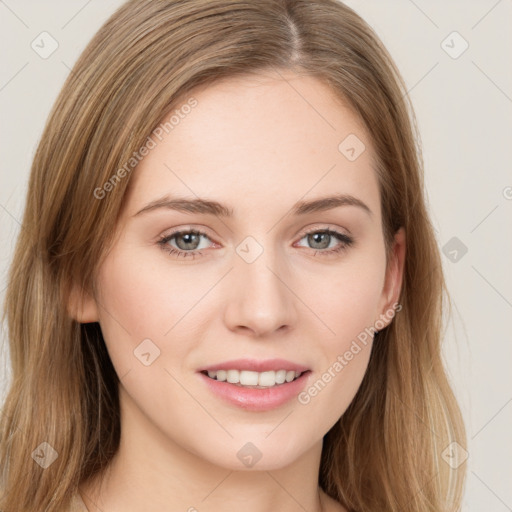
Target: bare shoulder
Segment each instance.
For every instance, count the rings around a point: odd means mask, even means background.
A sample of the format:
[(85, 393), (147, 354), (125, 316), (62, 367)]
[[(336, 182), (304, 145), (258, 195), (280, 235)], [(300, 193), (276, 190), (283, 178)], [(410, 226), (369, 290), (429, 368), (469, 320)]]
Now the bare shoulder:
[(328, 495), (322, 490), (321, 492), (324, 510), (326, 512), (348, 512), (346, 508), (345, 508), (337, 501), (332, 498)]

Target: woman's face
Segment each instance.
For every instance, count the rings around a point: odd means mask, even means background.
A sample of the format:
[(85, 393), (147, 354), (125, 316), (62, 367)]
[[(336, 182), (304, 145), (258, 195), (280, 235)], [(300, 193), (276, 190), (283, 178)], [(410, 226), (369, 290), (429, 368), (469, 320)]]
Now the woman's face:
[[(177, 107), (170, 125), (153, 133), (145, 155), (133, 173), (115, 243), (98, 270), (96, 298), (84, 310), (82, 321), (99, 321), (112, 362), (119, 376), (124, 428), (135, 418), (168, 446), (178, 446), (214, 464), (231, 469), (274, 469), (288, 464), (317, 445), (348, 407), (361, 383), (370, 355), (373, 329), (380, 330), (391, 321), (400, 286), (401, 266), (386, 266), (378, 183), (373, 166), (373, 145), (359, 120), (317, 79), (282, 72), (286, 80), (265, 75), (225, 80), (196, 90)], [(403, 260), (403, 237), (396, 246), (397, 261)]]

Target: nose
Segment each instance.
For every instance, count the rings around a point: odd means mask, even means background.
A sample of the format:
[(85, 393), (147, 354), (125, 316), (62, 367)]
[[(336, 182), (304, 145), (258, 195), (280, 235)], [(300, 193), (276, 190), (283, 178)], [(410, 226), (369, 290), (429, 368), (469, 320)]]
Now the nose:
[(283, 262), (278, 263), (269, 251), (265, 251), (251, 264), (236, 256), (233, 269), (230, 273), (230, 278), (228, 286), (228, 300), (225, 311), (225, 323), (230, 330), (249, 333), (254, 336), (261, 337), (270, 335), (275, 331), (285, 331), (294, 327), (297, 319), (296, 299), (290, 282), (291, 278)]

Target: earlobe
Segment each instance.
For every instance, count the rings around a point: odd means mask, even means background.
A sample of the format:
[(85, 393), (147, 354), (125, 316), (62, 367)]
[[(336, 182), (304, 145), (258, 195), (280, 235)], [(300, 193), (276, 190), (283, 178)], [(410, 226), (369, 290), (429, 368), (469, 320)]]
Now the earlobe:
[(68, 315), (79, 323), (90, 323), (99, 321), (98, 309), (96, 302), (92, 296), (77, 286), (73, 286), (69, 299), (68, 306)]
[(402, 226), (394, 235), (394, 241), (386, 271), (385, 283), (382, 292), (381, 300), (382, 306), (380, 309), (380, 319), (385, 322), (387, 326), (393, 320), (394, 312), (402, 308), (394, 306), (398, 303), (401, 290), (405, 265), (406, 243), (405, 230)]

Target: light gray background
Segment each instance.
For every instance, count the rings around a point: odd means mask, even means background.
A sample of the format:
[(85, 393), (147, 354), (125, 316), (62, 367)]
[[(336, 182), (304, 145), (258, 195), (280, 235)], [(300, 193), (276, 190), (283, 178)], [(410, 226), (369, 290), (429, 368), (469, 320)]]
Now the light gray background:
[[(445, 249), (443, 263), (454, 306), (454, 317), (447, 327), (444, 352), (449, 371), (467, 423), (469, 464), (464, 511), (512, 512), (512, 488), (510, 484), (512, 457), (511, 314), (512, 306), (511, 235), (512, 185), (511, 161), (512, 125), (512, 0), (435, 0), (348, 0), (348, 4), (373, 26), (396, 61), (404, 77), (415, 108), (422, 138), (428, 197), (440, 247)], [(108, 16), (121, 4), (122, 0), (62, 0), (58, 1), (0, 0), (0, 33), (1, 41), (0, 94), (1, 131), (0, 144), (0, 299), (4, 296), (7, 269), (20, 226), (30, 165), (48, 113), (70, 69), (87, 43)], [(46, 59), (41, 58), (30, 46), (44, 30), (58, 41), (58, 49)], [(1, 358), (0, 399), (4, 397), (9, 375), (5, 346)], [(465, 39), (470, 46), (457, 58), (452, 58), (445, 50), (457, 55), (463, 47)], [(446, 38), (455, 30), (463, 39), (453, 36)], [(462, 256), (461, 244), (468, 248)]]

